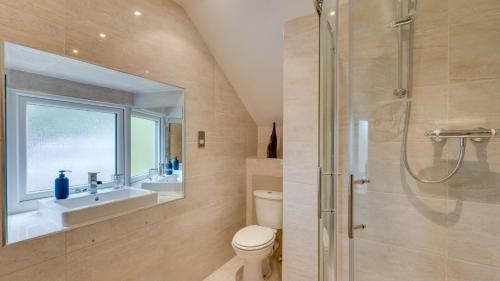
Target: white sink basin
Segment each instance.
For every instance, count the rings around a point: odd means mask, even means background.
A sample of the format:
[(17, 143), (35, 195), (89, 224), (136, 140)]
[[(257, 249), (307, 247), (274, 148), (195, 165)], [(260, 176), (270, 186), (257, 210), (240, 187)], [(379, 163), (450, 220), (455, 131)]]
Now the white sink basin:
[(51, 198), (38, 200), (38, 209), (41, 214), (49, 219), (66, 227), (84, 223), (104, 217), (110, 216), (136, 209), (156, 204), (158, 201), (158, 197), (157, 193), (152, 191), (128, 187), (116, 190), (110, 188), (99, 190), (97, 194), (90, 194), (86, 193), (76, 194), (72, 194), (68, 199), (58, 200)]

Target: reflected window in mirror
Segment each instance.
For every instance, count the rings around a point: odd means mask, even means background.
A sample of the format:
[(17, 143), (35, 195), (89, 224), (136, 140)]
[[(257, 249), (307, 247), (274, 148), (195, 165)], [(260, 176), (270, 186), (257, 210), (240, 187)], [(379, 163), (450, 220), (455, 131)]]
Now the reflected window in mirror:
[(160, 162), (160, 138), (161, 134), (160, 130), (161, 116), (157, 116), (150, 113), (138, 112), (133, 112), (131, 118), (131, 181), (136, 182), (144, 179), (149, 176), (150, 169), (158, 169)]
[[(6, 165), (6, 206), (2, 206), (7, 224), (4, 235), (10, 243), (80, 226), (158, 204), (184, 198), (183, 178), (184, 120), (183, 112), (184, 96), (181, 88), (84, 62), (11, 43), (4, 43), (5, 96), (3, 105), (6, 128), (4, 137), (6, 150), (4, 161)], [(72, 170), (63, 175), (59, 174), (59, 170)]]
[(168, 158), (173, 160), (177, 159), (182, 167), (183, 160), (182, 149), (182, 120), (174, 119), (170, 119), (168, 125), (168, 140), (169, 140), (167, 144)]

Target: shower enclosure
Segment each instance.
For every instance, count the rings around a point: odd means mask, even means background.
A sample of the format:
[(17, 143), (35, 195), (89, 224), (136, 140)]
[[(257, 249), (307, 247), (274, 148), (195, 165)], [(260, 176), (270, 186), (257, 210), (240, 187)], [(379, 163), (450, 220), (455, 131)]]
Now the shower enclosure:
[[(334, 37), (333, 46), (341, 44), (343, 34), (337, 30), (339, 22), (337, 18), (332, 35), (326, 34), (324, 6), (321, 18), (321, 157), (322, 179), (321, 183), (320, 258), (321, 280), (388, 281), (433, 281), (500, 280), (500, 175), (500, 113), (500, 2), (477, 0), (353, 0), (339, 2), (334, 15), (348, 9), (349, 48), (346, 55), (334, 48), (334, 58), (325, 56), (325, 42)], [(348, 62), (349, 90), (340, 90), (339, 65)], [(337, 250), (333, 256), (326, 249), (327, 236)], [(329, 226), (324, 212), (332, 208), (333, 226)], [(344, 103), (348, 113), (343, 116)], [(327, 89), (331, 85), (338, 90)], [(333, 68), (324, 67), (331, 63)]]

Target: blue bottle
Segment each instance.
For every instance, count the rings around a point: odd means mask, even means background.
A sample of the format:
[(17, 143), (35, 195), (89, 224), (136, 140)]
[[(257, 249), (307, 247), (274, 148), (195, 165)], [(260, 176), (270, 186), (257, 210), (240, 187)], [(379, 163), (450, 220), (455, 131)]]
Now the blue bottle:
[(169, 159), (166, 166), (166, 173), (167, 175), (171, 175), (173, 174), (172, 167), (173, 169), (173, 165), (171, 161)]
[(173, 161), (173, 170), (179, 170), (179, 160), (177, 158), (177, 156), (176, 156)]
[(69, 194), (69, 180), (65, 175), (66, 172), (72, 172), (68, 170), (60, 170), (59, 173), (59, 177), (55, 179), (55, 195), (56, 199), (64, 199), (68, 198)]

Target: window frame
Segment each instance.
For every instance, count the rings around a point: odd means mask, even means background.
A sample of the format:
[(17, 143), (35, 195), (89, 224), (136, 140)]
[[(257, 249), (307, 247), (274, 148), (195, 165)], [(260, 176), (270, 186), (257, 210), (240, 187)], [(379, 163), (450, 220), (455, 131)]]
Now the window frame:
[(128, 135), (129, 140), (128, 141), (129, 145), (128, 152), (130, 165), (128, 178), (131, 184), (133, 184), (145, 180), (150, 176), (148, 174), (132, 175), (132, 169), (131, 165), (132, 161), (131, 154), (132, 156), (132, 143), (131, 145), (132, 133), (131, 118), (134, 117), (141, 118), (157, 122), (155, 123), (155, 134), (156, 132), (155, 141), (155, 164), (153, 168), (158, 169), (161, 159), (164, 159), (164, 150), (160, 144), (163, 143), (164, 139), (162, 125), (163, 127), (164, 122), (163, 118), (161, 114), (157, 114), (149, 111), (143, 110), (133, 109), (130, 113), (130, 132)]
[[(53, 106), (81, 110), (112, 113), (116, 116), (115, 122), (116, 126), (115, 135), (115, 169), (116, 173), (123, 173), (125, 169), (124, 161), (125, 157), (124, 143), (126, 138), (124, 128), (125, 112), (125, 108), (119, 105), (67, 97), (10, 89), (7, 92), (6, 107), (7, 151), (7, 172), (8, 212), (10, 214), (31, 210), (36, 207), (37, 199), (45, 198), (54, 196), (54, 191), (50, 190), (41, 192), (31, 193), (27, 193), (27, 183), (26, 126), (26, 110), (28, 104), (34, 104), (48, 106)], [(110, 181), (104, 181), (102, 187), (106, 187), (111, 185)], [(82, 186), (75, 187), (70, 187), (70, 193), (75, 189), (82, 188)]]

